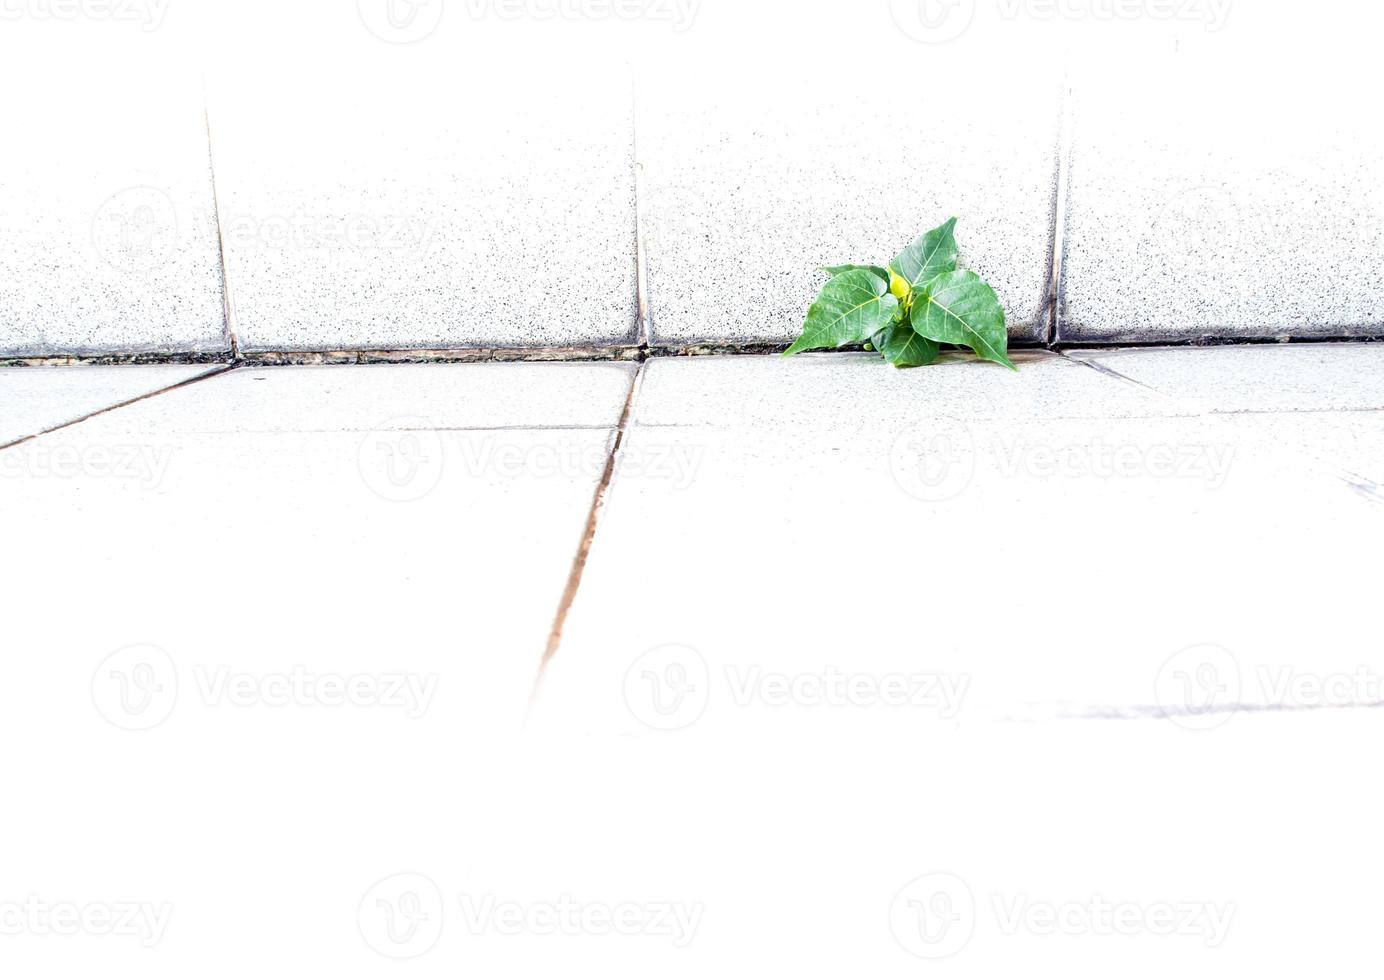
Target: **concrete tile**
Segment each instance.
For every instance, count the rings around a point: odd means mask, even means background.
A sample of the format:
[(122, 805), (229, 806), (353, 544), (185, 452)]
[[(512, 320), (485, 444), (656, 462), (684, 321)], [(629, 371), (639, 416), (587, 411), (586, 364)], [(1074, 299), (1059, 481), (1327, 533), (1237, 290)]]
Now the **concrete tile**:
[(215, 380), (215, 398), (204, 392), (180, 392), (131, 407), (102, 421), (109, 431), (182, 434), (302, 432), (307, 425), (315, 432), (517, 429), (603, 429), (617, 426), (637, 367), (624, 363), (516, 363), (512, 364), (441, 364), (242, 367)]
[[(823, 429), (780, 422), (754, 426), (638, 426), (626, 440), (637, 460), (680, 460), (679, 479), (617, 479), (542, 704), (556, 728), (639, 734), (668, 721), (659, 709), (683, 702), (703, 736), (819, 733), (842, 717), (772, 703), (755, 678), (819, 681), (829, 675), (876, 685), (921, 673), (937, 681), (933, 700), (920, 711), (863, 710), (850, 723), (878, 734), (907, 734), (931, 723), (966, 726), (996, 719), (1194, 713), (1174, 679), (1242, 676), (1234, 701), (1257, 706), (1291, 703), (1281, 681), (1348, 678), (1360, 665), (1384, 675), (1384, 662), (1361, 648), (1372, 585), (1362, 570), (1384, 538), (1379, 504), (1296, 453), (1215, 417), (956, 418), (950, 396), (919, 373), (912, 416), (892, 415), (892, 391), (859, 387), (857, 409), (880, 419), (874, 427)], [(812, 418), (810, 389), (761, 385), (760, 398)], [(629, 567), (643, 568), (648, 584), (632, 606), (625, 586)], [(676, 678), (702, 694), (679, 702), (676, 687), (650, 689), (651, 679)], [(663, 394), (652, 375), (640, 398), (645, 407)], [(1349, 688), (1351, 704), (1371, 700), (1361, 687)], [(669, 361), (663, 372), (698, 369)]]
[[(423, 35), (405, 44), (383, 22), (388, 3), (286, 9), (281, 3), (255, 2), (224, 7), (216, 23), (233, 58), (214, 68), (210, 115), (239, 334), (247, 350), (565, 346), (631, 342), (637, 334), (632, 98), (628, 69), (569, 38), (558, 23), (548, 32), (500, 19), (471, 20), (466, 5), (425, 5), (411, 22)], [(246, 61), (276, 66), (272, 73), (245, 73)], [(517, 71), (517, 65), (542, 62), (543, 72)]]
[(699, 357), (683, 359), (654, 359), (646, 363), (642, 396), (635, 405), (635, 418), (641, 426), (701, 425), (751, 428), (772, 427), (891, 429), (934, 416), (971, 420), (1139, 417), (1196, 413), (1169, 399), (1099, 373), (1056, 354), (1035, 351), (1016, 354), (1019, 372), (976, 364), (968, 355), (959, 354), (929, 368), (901, 372), (885, 364), (878, 355), (863, 353), (804, 354), (788, 358), (772, 356)]
[(1070, 358), (1103, 366), (1145, 386), (1209, 412), (1310, 412), (1384, 409), (1384, 385), (1377, 379), (1384, 370), (1384, 345), (1335, 343), (1329, 344), (1262, 345), (1197, 348), (1136, 349), (1068, 352)]
[(18, 4), (0, 32), (0, 86), (13, 95), (0, 105), (0, 126), (7, 138), (0, 162), (0, 356), (160, 351), (207, 352), (226, 350), (221, 271), (198, 59), (178, 5), (119, 4), (73, 5)]
[[(450, 885), (479, 861), (503, 868), (524, 842), (505, 838), (513, 744), (612, 436), (609, 430), (544, 428), (503, 429), (496, 408), (486, 420), (465, 404), (471, 378), (502, 370), (517, 391), (528, 366), (334, 370), (331, 389), (314, 387), (308, 371), (285, 371), (256, 389), (251, 370), (164, 395), (205, 425), (164, 428), (165, 416), (137, 406), (101, 417), (0, 453), (0, 461), (25, 460), (16, 478), (0, 480), (0, 511), (25, 517), (7, 523), (6, 552), (27, 556), (0, 571), (5, 606), (26, 611), (7, 624), (0, 738), (30, 745), (9, 774), (16, 792), (45, 799), (43, 807), (15, 807), (5, 826), (29, 845), (11, 864), (5, 898), (169, 902), (173, 922), (155, 949), (134, 941), (7, 944), (5, 965), (85, 974), (101, 959), (115, 976), (185, 976), (232, 927), (243, 939), (218, 956), (234, 972), (266, 959), (353, 977), (377, 973), (376, 949), (399, 956), (383, 935), (376, 884), (413, 870)], [(490, 421), (491, 430), (353, 431), (348, 402), (365, 418), (434, 415), (443, 423)], [(223, 426), (243, 402), (278, 384), (277, 428)], [(572, 419), (614, 416), (623, 393), (598, 414), (590, 404), (613, 368), (587, 367), (588, 391), (570, 384)], [(58, 455), (83, 463), (73, 473), (44, 467)], [(508, 421), (526, 426), (534, 408), (521, 404)], [(438, 960), (454, 968), (460, 947), (450, 942)], [(296, 378), (313, 396), (294, 399), (286, 390)], [(457, 392), (461, 410), (447, 413), (443, 391)], [(415, 384), (380, 381), (412, 374)]]
[[(979, 25), (956, 44), (920, 45), (891, 19), (889, 6), (835, 2), (743, 4), (727, 0), (705, 0), (694, 28), (644, 52), (638, 83), (638, 152), (643, 178), (641, 197), (654, 340), (667, 345), (700, 341), (783, 342), (795, 337), (823, 280), (818, 267), (846, 262), (886, 263), (917, 236), (956, 215), (963, 263), (993, 283), (1005, 305), (1015, 339), (1045, 336), (1059, 129), (1059, 72), (1040, 47)], [(903, 106), (923, 77), (958, 79), (959, 92), (930, 102), (923, 117)], [(1004, 78), (1024, 77), (1025, 86), (973, 69), (978, 53), (1007, 64)]]
[[(512, 967), (538, 969), (600, 957), (615, 976), (701, 976), (734, 963), (755, 973), (783, 969), (806, 977), (853, 971), (903, 979), (930, 969), (976, 978), (1032, 971), (1094, 978), (1117, 971), (1133, 950), (1151, 969), (1209, 978), (1230, 967), (1250, 974), (1327, 960), (1348, 970), (1352, 956), (1369, 957), (1368, 923), (1374, 904), (1357, 864), (1378, 868), (1379, 858), (1340, 837), (1368, 834), (1369, 787), (1356, 777), (1349, 746), (1376, 737), (1382, 719), (1374, 712), (1322, 712), (1245, 716), (1212, 733), (1189, 732), (1165, 723), (1026, 725), (962, 733), (938, 730), (911, 737), (865, 737), (847, 709), (827, 710), (817, 738), (776, 737), (768, 725), (757, 738), (689, 739), (690, 733), (566, 740), (523, 786), (515, 827), (532, 845), (509, 869), (521, 895), (566, 888), (576, 895), (657, 895), (703, 912), (693, 940), (678, 949), (672, 939), (569, 946), (522, 934), (504, 944), (484, 936), (467, 945), (483, 961), (506, 954)], [(1162, 902), (1191, 910), (1214, 905), (1228, 926), (1218, 939), (1200, 929), (1161, 933), (1148, 912)], [(1092, 899), (1123, 905), (1135, 924), (1120, 935), (1090, 917)], [(1068, 926), (1050, 932), (1025, 914), (1057, 904), (1074, 912)], [(927, 886), (960, 881), (949, 910)], [(1287, 858), (1303, 847), (1325, 848), (1312, 862)], [(1302, 828), (1339, 825), (1342, 832), (1319, 836)], [(927, 908), (953, 917), (928, 919)]]
[[(1105, 59), (1088, 62), (1075, 76), (1074, 134), (1066, 241), (1061, 337), (1072, 340), (1123, 342), (1223, 337), (1376, 336), (1384, 326), (1384, 302), (1377, 256), (1384, 247), (1384, 187), (1378, 131), (1359, 122), (1371, 110), (1359, 100), (1370, 89), (1369, 46), (1382, 24), (1376, 8), (1332, 0), (1315, 8), (1311, 19), (1277, 0), (1263, 4), (1237, 5), (1225, 29), (1214, 35), (1198, 34), (1156, 56), (1123, 56), (1117, 70)], [(1262, 57), (1265, 50), (1314, 49), (1328, 43), (1333, 53), (1328, 70), (1283, 72)], [(1283, 140), (1283, 119), (1294, 119), (1294, 138)]]
[(76, 366), (0, 368), (0, 445), (69, 423), (95, 412), (183, 382), (216, 369), (207, 365)]
[(1255, 414), (1236, 416), (1225, 424), (1232, 429), (1243, 429), (1256, 435), (1261, 441), (1290, 448), (1316, 463), (1319, 471), (1336, 474), (1368, 493), (1384, 498), (1384, 411), (1352, 411), (1348, 412), (1310, 412)]

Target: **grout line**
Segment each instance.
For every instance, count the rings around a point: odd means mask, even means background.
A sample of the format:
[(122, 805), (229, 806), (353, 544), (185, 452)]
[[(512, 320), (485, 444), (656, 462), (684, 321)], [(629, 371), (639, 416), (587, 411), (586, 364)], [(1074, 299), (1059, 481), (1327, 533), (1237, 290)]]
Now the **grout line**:
[(641, 350), (647, 350), (652, 334), (652, 309), (649, 288), (647, 243), (644, 234), (644, 207), (647, 199), (643, 168), (639, 156), (639, 106), (637, 88), (637, 75), (631, 78), (632, 171), (635, 208), (636, 280), (636, 293), (638, 313), (637, 344)]
[(585, 571), (613, 481), (644, 375), (644, 364), (641, 363), (635, 373), (619, 420), (603, 474), (595, 491), (579, 548), (574, 560), (552, 627), (531, 693), (530, 708), (539, 693), (547, 668), (558, 653), (568, 617), (582, 583)]
[[(1364, 344), (1384, 341), (1384, 333), (1312, 336), (1295, 336), (1219, 337), (1212, 335), (1193, 338), (1171, 338), (1140, 340), (1098, 339), (1080, 340), (1059, 340), (1054, 346), (1055, 350), (1092, 351), (1115, 351), (1127, 349), (1172, 348), (1207, 348), (1249, 346), (1281, 346), (1323, 344)], [(1368, 329), (1378, 330), (1377, 326)]]
[[(482, 348), (261, 352), (240, 352), (235, 362), (266, 367), (327, 364), (444, 363), (559, 363), (641, 362), (649, 358), (766, 355), (782, 353), (789, 343), (704, 342), (684, 345), (551, 348)], [(1290, 338), (1229, 338), (1216, 342), (1206, 340), (1094, 341), (1063, 341), (1050, 345), (1021, 342), (1010, 344), (1011, 351), (1057, 352), (1110, 351), (1145, 349), (1169, 349), (1382, 343), (1384, 336), (1340, 335)], [(227, 353), (185, 352), (146, 352), (127, 354), (100, 354), (10, 355), (0, 356), (0, 367), (99, 366), (167, 364), (225, 364)], [(846, 347), (823, 354), (859, 352), (856, 348)]]
[(283, 366), (396, 364), (523, 363), (588, 363), (637, 362), (643, 359), (642, 348), (626, 345), (583, 348), (488, 348), (318, 351), (264, 351), (242, 352), (241, 361), (262, 366)]
[(1068, 209), (1073, 139), (1073, 97), (1069, 72), (1064, 71), (1061, 86), (1059, 114), (1058, 152), (1052, 238), (1052, 254), (1050, 259), (1049, 304), (1047, 323), (1047, 345), (1051, 347), (1060, 341)]
[(222, 364), (216, 368), (175, 384), (140, 395), (115, 404), (98, 409), (80, 417), (1, 445), (0, 452), (39, 438), (80, 424), (91, 419), (179, 389), (236, 370), (237, 364)]
[(223, 328), (233, 361), (240, 360), (240, 349), (233, 292), (228, 268), (226, 238), (221, 218), (220, 194), (216, 176), (209, 110), (209, 100), (204, 77), (203, 82), (203, 105), (209, 169), (211, 181), (214, 223), (217, 235), (223, 295)]

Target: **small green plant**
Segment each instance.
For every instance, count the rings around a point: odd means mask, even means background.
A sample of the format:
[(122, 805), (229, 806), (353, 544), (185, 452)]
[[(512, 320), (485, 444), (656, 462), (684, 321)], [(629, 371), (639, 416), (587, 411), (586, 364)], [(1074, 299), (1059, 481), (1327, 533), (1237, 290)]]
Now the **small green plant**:
[(807, 350), (835, 348), (864, 342), (898, 368), (920, 367), (937, 361), (942, 344), (968, 347), (981, 358), (1017, 370), (1007, 354), (1008, 335), (1004, 311), (993, 289), (973, 272), (957, 270), (956, 217), (910, 244), (888, 267), (849, 265), (823, 268), (830, 278), (809, 310), (801, 337), (785, 352), (786, 357)]

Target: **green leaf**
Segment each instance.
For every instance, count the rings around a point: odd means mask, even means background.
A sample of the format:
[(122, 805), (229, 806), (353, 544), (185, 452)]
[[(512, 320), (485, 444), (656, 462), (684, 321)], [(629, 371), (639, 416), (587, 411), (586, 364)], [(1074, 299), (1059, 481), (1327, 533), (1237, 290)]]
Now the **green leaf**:
[(907, 323), (891, 325), (878, 335), (875, 346), (889, 362), (898, 368), (911, 368), (933, 364), (939, 356), (939, 346), (933, 341), (921, 336)]
[(1008, 339), (1004, 311), (993, 289), (971, 271), (956, 271), (942, 274), (928, 283), (916, 297), (911, 312), (911, 320), (914, 330), (933, 341), (970, 347), (979, 357), (1017, 370), (1006, 353)]
[(891, 265), (891, 269), (896, 272), (915, 290), (942, 274), (955, 271), (957, 262), (957, 247), (954, 233), (957, 220), (954, 216), (941, 226), (923, 235), (896, 257)]
[(840, 265), (838, 266), (823, 267), (819, 270), (834, 278), (847, 272), (861, 270), (868, 271), (888, 282), (890, 275), (888, 270), (877, 266), (865, 265)]
[(801, 337), (785, 352), (785, 356), (812, 349), (835, 348), (868, 340), (892, 321), (899, 305), (897, 298), (889, 294), (887, 281), (867, 270), (859, 269), (845, 272), (831, 279), (824, 287), (808, 313)]

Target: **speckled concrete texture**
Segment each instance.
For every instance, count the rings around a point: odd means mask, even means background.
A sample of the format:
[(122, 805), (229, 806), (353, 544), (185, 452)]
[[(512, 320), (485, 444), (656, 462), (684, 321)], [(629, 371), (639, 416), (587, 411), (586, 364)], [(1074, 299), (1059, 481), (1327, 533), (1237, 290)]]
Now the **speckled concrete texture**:
[(173, 8), (154, 31), (137, 21), (45, 18), (29, 12), (6, 18), (0, 33), (0, 126), (6, 147), (0, 154), (0, 355), (97, 354), (115, 352), (212, 352), (227, 349), (211, 176), (197, 63)]
[(0, 367), (0, 446), (69, 423), (96, 412), (180, 383), (218, 368), (206, 365), (142, 365), (134, 366)]
[[(235, 56), (215, 68), (209, 105), (238, 334), (246, 350), (564, 346), (628, 342), (636, 337), (637, 313), (632, 91), (628, 69), (524, 23), (468, 19), (466, 6), (453, 4), (429, 31), (432, 4), (394, 44), (387, 26), (370, 23), (352, 3), (310, 9), (254, 2), (222, 10), (219, 30), (236, 41), (223, 47)], [(274, 65), (273, 72), (244, 72), (245, 62)]]
[[(887, 4), (817, 3), (792, 6), (706, 0), (695, 27), (642, 58), (638, 81), (638, 153), (642, 171), (642, 209), (654, 340), (663, 344), (699, 341), (782, 342), (795, 337), (822, 282), (819, 266), (855, 262), (886, 263), (921, 233), (957, 215), (962, 263), (992, 282), (1005, 306), (1015, 340), (1043, 338), (1050, 271), (1061, 86), (1052, 62), (1039, 47), (1005, 43), (1006, 35), (978, 28), (946, 45), (919, 44), (894, 24)], [(1006, 63), (1005, 77), (1023, 76), (1025, 85), (1000, 84), (998, 74), (975, 70), (977, 57)]]
[[(1220, 34), (1189, 36), (1181, 46), (1126, 59), (1120, 64), (1090, 61), (1074, 74), (1073, 144), (1060, 337), (1065, 340), (1114, 342), (1229, 337), (1373, 336), (1384, 332), (1384, 141), (1378, 126), (1360, 116), (1358, 95), (1377, 88), (1372, 45), (1384, 26), (1384, 16), (1376, 6), (1330, 2), (1305, 11), (1268, 12), (1240, 3)], [(1331, 73), (1296, 71), (1266, 51), (1333, 50)]]

